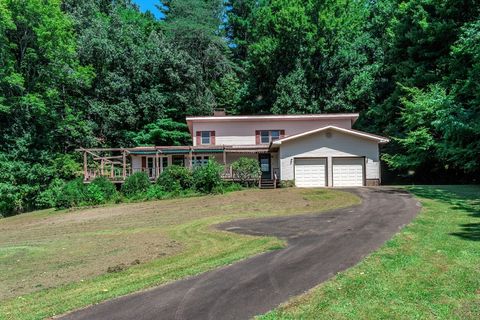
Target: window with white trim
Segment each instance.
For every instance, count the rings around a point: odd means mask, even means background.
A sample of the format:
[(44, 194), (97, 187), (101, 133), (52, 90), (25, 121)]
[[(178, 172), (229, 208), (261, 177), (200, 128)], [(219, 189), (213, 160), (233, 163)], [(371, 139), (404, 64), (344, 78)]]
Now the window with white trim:
[(209, 131), (202, 131), (201, 134), (201, 144), (203, 145), (207, 145), (211, 144), (211, 132)]
[(280, 130), (264, 130), (260, 131), (260, 142), (263, 144), (267, 144), (273, 141), (280, 139)]

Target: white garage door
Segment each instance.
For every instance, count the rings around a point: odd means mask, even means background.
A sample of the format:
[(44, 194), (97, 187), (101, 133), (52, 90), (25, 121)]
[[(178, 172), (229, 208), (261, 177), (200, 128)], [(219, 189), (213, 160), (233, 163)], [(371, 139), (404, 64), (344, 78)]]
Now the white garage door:
[(322, 187), (326, 186), (326, 159), (318, 158), (314, 158), (310, 159), (295, 159), (295, 183), (297, 187)]
[(333, 166), (333, 186), (363, 186), (363, 182), (364, 158), (333, 158), (332, 162)]

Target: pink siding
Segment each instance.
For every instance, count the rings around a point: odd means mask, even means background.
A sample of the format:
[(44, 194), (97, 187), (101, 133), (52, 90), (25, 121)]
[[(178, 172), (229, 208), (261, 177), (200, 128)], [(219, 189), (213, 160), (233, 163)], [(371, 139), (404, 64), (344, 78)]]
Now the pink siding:
[[(283, 120), (253, 121), (249, 120), (241, 121), (227, 121), (197, 122), (193, 121), (193, 132), (204, 131), (210, 131), (215, 130), (215, 143), (218, 145), (252, 145), (256, 144), (256, 131), (261, 130), (285, 130), (285, 137), (320, 128), (325, 126), (332, 125), (342, 128), (351, 129), (351, 119), (323, 119), (321, 120)], [(193, 137), (194, 146), (198, 144), (194, 136)]]

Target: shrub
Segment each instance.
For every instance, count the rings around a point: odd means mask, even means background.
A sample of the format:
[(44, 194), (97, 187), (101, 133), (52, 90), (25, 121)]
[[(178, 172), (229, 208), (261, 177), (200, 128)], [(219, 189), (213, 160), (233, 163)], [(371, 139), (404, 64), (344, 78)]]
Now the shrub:
[(280, 182), (280, 186), (281, 188), (285, 188), (294, 187), (295, 185), (295, 181), (293, 180), (283, 180), (281, 181)]
[(239, 191), (243, 189), (243, 188), (240, 184), (231, 182), (227, 182), (223, 181), (219, 186), (213, 189), (213, 193), (222, 194), (230, 192)]
[(157, 184), (162, 187), (165, 191), (172, 192), (174, 191), (190, 189), (193, 184), (192, 172), (188, 168), (175, 165), (173, 165), (166, 168), (159, 177), (157, 181)]
[(242, 184), (247, 186), (252, 185), (257, 185), (259, 180), (261, 176), (261, 169), (259, 163), (256, 159), (244, 157), (242, 157), (232, 163), (232, 167), (233, 175), (234, 180)]
[(193, 181), (195, 190), (204, 193), (212, 193), (214, 189), (221, 185), (222, 181), (221, 176), (222, 171), (223, 173), (223, 167), (213, 160), (209, 160), (207, 164), (196, 168), (193, 172)]
[(122, 186), (121, 190), (124, 195), (128, 197), (132, 197), (137, 195), (141, 193), (145, 193), (151, 185), (149, 178), (145, 172), (137, 172), (126, 178), (126, 179)]
[(151, 185), (149, 189), (147, 190), (146, 194), (146, 198), (150, 200), (156, 199), (161, 200), (159, 199), (164, 199), (169, 197), (170, 193), (164, 190), (162, 186), (158, 185)]
[(61, 208), (68, 208), (78, 206), (85, 204), (87, 197), (88, 199), (87, 193), (87, 189), (81, 177), (73, 180), (66, 183), (63, 187), (61, 192), (58, 196), (56, 203), (56, 207)]
[(39, 208), (50, 208), (57, 207), (59, 198), (61, 195), (65, 186), (65, 181), (61, 179), (54, 179), (50, 184), (47, 189), (41, 192), (36, 199), (36, 206)]
[(87, 185), (85, 192), (85, 196), (82, 202), (81, 201), (81, 205), (95, 205), (102, 204), (106, 202), (106, 199), (104, 194), (100, 186), (92, 183), (91, 183)]
[[(118, 193), (114, 184), (114, 183), (105, 177), (98, 177), (93, 180), (89, 186), (97, 186), (102, 194), (103, 194), (104, 201), (108, 202), (109, 201), (116, 200), (118, 197)], [(94, 191), (93, 188), (92, 191)]]

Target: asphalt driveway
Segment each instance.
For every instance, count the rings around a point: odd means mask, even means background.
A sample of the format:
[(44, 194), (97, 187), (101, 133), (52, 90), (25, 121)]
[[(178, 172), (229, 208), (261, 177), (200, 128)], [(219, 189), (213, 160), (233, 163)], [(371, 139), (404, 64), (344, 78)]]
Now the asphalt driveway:
[(135, 319), (139, 320), (156, 319), (249, 319), (255, 315), (267, 312), (293, 296), (298, 295), (357, 263), (365, 256), (380, 246), (414, 218), (420, 207), (416, 200), (407, 192), (399, 189), (380, 187), (382, 188), (362, 188), (349, 190), (360, 196), (363, 200), (361, 205), (317, 214), (238, 221), (220, 225), (219, 228), (234, 232), (258, 235), (272, 235), (289, 240), (287, 248), (258, 255), (249, 259), (190, 278), (109, 301), (68, 314), (61, 319)]

